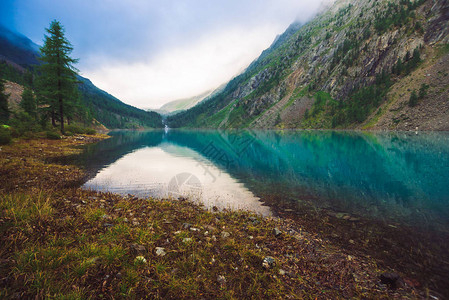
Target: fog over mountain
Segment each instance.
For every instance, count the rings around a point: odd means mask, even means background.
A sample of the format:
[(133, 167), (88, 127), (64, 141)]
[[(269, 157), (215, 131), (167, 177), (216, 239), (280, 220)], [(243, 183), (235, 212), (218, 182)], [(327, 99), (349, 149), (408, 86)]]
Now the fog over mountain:
[(331, 0), (316, 1), (304, 0), (300, 1), (288, 0), (277, 1), (267, 0), (255, 2), (250, 0), (212, 1), (201, 0), (193, 1), (178, 0), (164, 1), (122, 1), (114, 0), (93, 2), (69, 0), (65, 1), (19, 0), (17, 1), (1, 1), (0, 22), (5, 26), (27, 36), (38, 45), (42, 43), (44, 30), (53, 19), (57, 18), (65, 27), (67, 36), (74, 46), (74, 57), (81, 58), (78, 66), (83, 76), (91, 78), (96, 85), (128, 103), (136, 106), (157, 108), (170, 101), (195, 96), (217, 87), (242, 71), (265, 49), (269, 47), (277, 35), (285, 30), (295, 19), (306, 22)]

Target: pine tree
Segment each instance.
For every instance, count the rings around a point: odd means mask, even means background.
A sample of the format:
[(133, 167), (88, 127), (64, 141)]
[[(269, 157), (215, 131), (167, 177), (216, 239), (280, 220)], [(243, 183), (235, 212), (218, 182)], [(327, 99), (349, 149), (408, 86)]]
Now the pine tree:
[(0, 122), (3, 123), (7, 121), (8, 121), (10, 112), (9, 113), (8, 104), (8, 99), (9, 95), (5, 94), (4, 91), (4, 83), (2, 79), (0, 79)]
[(35, 118), (36, 116), (36, 101), (33, 93), (29, 88), (25, 88), (22, 94), (22, 100), (20, 104), (20, 105), (24, 110), (27, 113), (32, 117)]
[(42, 64), (40, 68), (41, 72), (40, 85), (40, 92), (43, 101), (48, 107), (52, 120), (52, 124), (55, 125), (56, 117), (59, 117), (61, 132), (64, 135), (64, 123), (65, 109), (70, 107), (76, 85), (76, 75), (77, 69), (73, 66), (78, 60), (74, 59), (69, 56), (73, 49), (72, 44), (64, 37), (64, 29), (58, 21), (54, 20), (46, 30), (49, 35), (45, 35), (44, 46), (40, 48)]

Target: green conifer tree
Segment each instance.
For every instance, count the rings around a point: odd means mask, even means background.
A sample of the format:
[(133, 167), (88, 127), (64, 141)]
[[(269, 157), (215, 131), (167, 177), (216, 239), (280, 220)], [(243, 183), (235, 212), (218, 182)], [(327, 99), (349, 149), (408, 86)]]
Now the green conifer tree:
[(415, 107), (418, 103), (418, 96), (415, 90), (413, 90), (410, 97), (409, 102), (409, 106), (411, 107)]
[(73, 98), (73, 91), (75, 90), (77, 69), (73, 66), (78, 60), (74, 59), (69, 56), (73, 49), (72, 44), (64, 37), (64, 29), (58, 21), (54, 20), (46, 30), (49, 35), (45, 35), (44, 46), (40, 48), (42, 64), (40, 68), (41, 72), (40, 85), (40, 93), (44, 102), (47, 106), (52, 118), (52, 124), (55, 125), (56, 116), (59, 118), (61, 133), (64, 134), (64, 123), (65, 109), (70, 107), (70, 103)]
[(20, 105), (24, 110), (27, 113), (32, 117), (35, 118), (36, 116), (36, 102), (35, 97), (33, 93), (30, 88), (25, 88), (22, 94), (22, 100), (20, 104)]

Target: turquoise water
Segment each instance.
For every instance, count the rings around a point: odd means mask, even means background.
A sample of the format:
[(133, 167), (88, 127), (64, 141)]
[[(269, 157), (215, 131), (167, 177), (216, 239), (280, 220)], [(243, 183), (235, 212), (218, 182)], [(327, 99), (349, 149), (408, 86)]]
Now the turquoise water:
[[(91, 178), (84, 186), (88, 188), (160, 197), (174, 197), (185, 196), (210, 206), (248, 209), (266, 215), (272, 214), (274, 206), (302, 207), (306, 204), (318, 209), (324, 209), (372, 219), (401, 222), (418, 226), (437, 226), (447, 228), (449, 223), (449, 133), (379, 133), (323, 131), (196, 131), (171, 130), (166, 131), (126, 132), (111, 132), (112, 138), (88, 147), (80, 160), (93, 172)], [(265, 199), (271, 199), (267, 206)]]

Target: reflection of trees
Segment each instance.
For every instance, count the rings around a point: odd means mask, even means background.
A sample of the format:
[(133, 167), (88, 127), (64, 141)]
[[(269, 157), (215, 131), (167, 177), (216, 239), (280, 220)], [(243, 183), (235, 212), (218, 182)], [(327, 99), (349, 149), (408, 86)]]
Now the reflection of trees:
[[(449, 173), (449, 135), (442, 133), (416, 135), (407, 133), (367, 133), (324, 131), (200, 131), (171, 130), (166, 135), (161, 131), (135, 132), (114, 132), (112, 138), (88, 147), (83, 155), (79, 157), (82, 163), (95, 171), (114, 162), (121, 157), (139, 148), (159, 146), (166, 151), (182, 151), (177, 146), (189, 148), (194, 151), (183, 151), (180, 155), (202, 160), (201, 155), (241, 182), (257, 196), (271, 195), (275, 194), (291, 201), (313, 198), (318, 205), (330, 206), (344, 211), (389, 216), (404, 215), (409, 218), (421, 217), (416, 210), (431, 208), (442, 214), (448, 214), (449, 186), (446, 178)], [(245, 141), (251, 141), (246, 146)]]
[(89, 173), (89, 177), (95, 175), (100, 169), (113, 163), (127, 154), (144, 147), (154, 147), (158, 145), (162, 142), (164, 133), (160, 130), (156, 130), (152, 131), (116, 131), (109, 133), (112, 137), (95, 144), (86, 146), (85, 150), (81, 155), (65, 158), (86, 167)]

